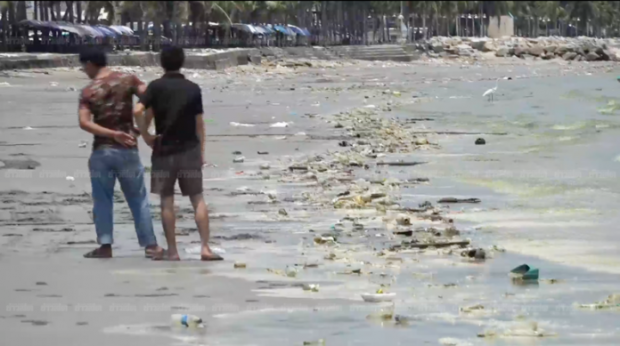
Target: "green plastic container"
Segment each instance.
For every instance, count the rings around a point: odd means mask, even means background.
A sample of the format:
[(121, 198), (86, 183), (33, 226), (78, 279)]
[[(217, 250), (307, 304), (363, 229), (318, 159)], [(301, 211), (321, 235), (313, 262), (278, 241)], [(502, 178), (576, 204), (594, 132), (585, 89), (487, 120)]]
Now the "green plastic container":
[(539, 278), (539, 269), (533, 268), (526, 264), (523, 264), (513, 269), (510, 273), (510, 277), (516, 280), (531, 281), (537, 281)]

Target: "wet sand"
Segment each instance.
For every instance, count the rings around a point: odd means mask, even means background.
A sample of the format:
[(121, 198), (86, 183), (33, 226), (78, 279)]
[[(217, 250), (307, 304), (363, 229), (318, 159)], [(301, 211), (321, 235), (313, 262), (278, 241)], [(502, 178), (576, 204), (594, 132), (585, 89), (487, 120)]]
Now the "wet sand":
[[(184, 261), (180, 263), (156, 263), (143, 259), (133, 229), (133, 220), (119, 190), (115, 207), (115, 259), (102, 261), (82, 259), (82, 254), (95, 246), (87, 165), (92, 138), (77, 127), (77, 93), (88, 81), (78, 71), (66, 69), (11, 72), (0, 78), (0, 99), (4, 107), (0, 143), (0, 275), (5, 278), (0, 297), (0, 332), (9, 340), (28, 346), (52, 340), (57, 343), (207, 345), (291, 345), (324, 338), (328, 344), (424, 343), (439, 344), (441, 338), (456, 338), (458, 346), (486, 342), (475, 335), (487, 330), (515, 329), (520, 320), (538, 321), (542, 329), (559, 334), (554, 338), (534, 338), (540, 344), (617, 344), (620, 336), (613, 311), (583, 311), (571, 306), (575, 302), (589, 303), (603, 299), (618, 287), (619, 278), (604, 267), (569, 264), (548, 245), (535, 251), (487, 225), (477, 216), (488, 214), (495, 223), (503, 217), (521, 230), (538, 221), (526, 213), (525, 220), (494, 213), (511, 200), (512, 195), (480, 187), (481, 182), (455, 178), (444, 172), (461, 169), (473, 171), (478, 161), (470, 162), (472, 168), (453, 158), (480, 148), (471, 146), (476, 137), (485, 137), (489, 149), (511, 137), (515, 130), (484, 127), (458, 120), (470, 111), (505, 113), (515, 106), (507, 101), (517, 93), (508, 83), (534, 85), (550, 78), (584, 79), (603, 75), (615, 68), (610, 64), (504, 61), (478, 66), (461, 62), (375, 63), (319, 63), (314, 67), (297, 69), (247, 66), (221, 71), (186, 71), (186, 75), (203, 87), (207, 124), (209, 161), (218, 166), (205, 169), (205, 196), (210, 205), (213, 245), (226, 251), (223, 263), (200, 263), (191, 251), (198, 240), (189, 202), (177, 196), (180, 247)], [(413, 208), (428, 200), (439, 209), (441, 218), (453, 218), (461, 239), (470, 239), (476, 247), (484, 247), (492, 257), (481, 263), (461, 259), (459, 248), (393, 252), (386, 249), (406, 238), (392, 234), (394, 228), (383, 221), (392, 211), (334, 209), (329, 197), (353, 188), (355, 179), (380, 180), (389, 177), (405, 180), (428, 178), (429, 182), (408, 183), (389, 190), (401, 206)], [(324, 184), (328, 171), (311, 178), (287, 168), (294, 163), (305, 163), (319, 155), (329, 160), (338, 152), (351, 155), (351, 145), (367, 137), (351, 138), (346, 119), (351, 114), (377, 119), (399, 118), (399, 127), (432, 145), (409, 145), (379, 159), (364, 158), (363, 166), (332, 173), (346, 179)], [(364, 302), (359, 295), (382, 287), (397, 294), (394, 311), (411, 319), (405, 326), (365, 318), (383, 306)], [(557, 285), (542, 281), (536, 286), (513, 286), (506, 272), (522, 262), (542, 268), (541, 278), (562, 280)], [(168, 327), (171, 313), (189, 312), (204, 317), (208, 328), (202, 331), (175, 330)], [(335, 246), (314, 244), (313, 238), (329, 232), (342, 221), (347, 229)], [(479, 96), (500, 77), (509, 76), (513, 79), (501, 82), (497, 101), (491, 105)], [(443, 197), (481, 198), (481, 204), (440, 206), (436, 201)], [(431, 221), (414, 212), (412, 227), (447, 228), (445, 220)], [(563, 240), (561, 231), (526, 235), (534, 243)], [(412, 167), (377, 166), (377, 161), (393, 162), (397, 160), (426, 162)], [(164, 244), (156, 200), (151, 200), (157, 237)], [(459, 313), (459, 307), (484, 304), (485, 314)], [(365, 224), (362, 232), (350, 232), (346, 215)], [(158, 72), (152, 69), (128, 69), (151, 81)], [(532, 104), (545, 102), (544, 95), (537, 94), (514, 101)], [(150, 167), (150, 149), (140, 146), (143, 164)], [(288, 267), (299, 270), (295, 278), (279, 275)], [(320, 284), (318, 292), (303, 291), (302, 284)], [(241, 151), (246, 162), (233, 164), (234, 151)], [(235, 261), (247, 263), (247, 269), (233, 269)], [(497, 344), (510, 344), (515, 340), (497, 337)], [(508, 248), (508, 252), (493, 251), (493, 245)], [(288, 122), (288, 127), (269, 127), (278, 122)], [(606, 234), (589, 239), (603, 241)], [(485, 117), (469, 116), (483, 123)], [(253, 124), (250, 128), (230, 123)], [(349, 273), (360, 268), (362, 275)]]

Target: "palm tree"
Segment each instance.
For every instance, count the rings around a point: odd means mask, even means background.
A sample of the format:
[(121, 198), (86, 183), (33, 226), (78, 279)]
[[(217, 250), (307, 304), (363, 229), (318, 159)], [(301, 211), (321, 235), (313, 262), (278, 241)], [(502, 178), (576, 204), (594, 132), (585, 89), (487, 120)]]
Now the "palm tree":
[(599, 10), (596, 2), (590, 1), (570, 1), (567, 6), (567, 10), (571, 18), (578, 19), (578, 26), (582, 33), (589, 36), (589, 24), (590, 20), (597, 18), (599, 14)]
[[(456, 1), (440, 1), (440, 10), (442, 14), (445, 18), (446, 29), (445, 34), (447, 36), (451, 36), (450, 23), (459, 13), (459, 3)], [(457, 34), (458, 36), (458, 17), (456, 22), (457, 22), (456, 26)]]
[(4, 51), (8, 51), (8, 38), (9, 24), (8, 17), (9, 5), (9, 1), (0, 1), (0, 11), (2, 18), (2, 50)]

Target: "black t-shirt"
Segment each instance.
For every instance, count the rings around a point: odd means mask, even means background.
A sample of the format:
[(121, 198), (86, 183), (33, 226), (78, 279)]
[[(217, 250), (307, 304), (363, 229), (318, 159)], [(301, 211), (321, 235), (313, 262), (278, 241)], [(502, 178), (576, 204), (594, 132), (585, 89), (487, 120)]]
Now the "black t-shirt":
[(151, 108), (154, 114), (156, 133), (161, 136), (162, 151), (165, 155), (190, 150), (200, 143), (196, 130), (196, 116), (203, 114), (201, 90), (198, 85), (188, 80), (181, 73), (167, 73), (161, 78), (153, 81), (149, 84), (145, 93), (140, 102), (144, 105), (146, 109)]

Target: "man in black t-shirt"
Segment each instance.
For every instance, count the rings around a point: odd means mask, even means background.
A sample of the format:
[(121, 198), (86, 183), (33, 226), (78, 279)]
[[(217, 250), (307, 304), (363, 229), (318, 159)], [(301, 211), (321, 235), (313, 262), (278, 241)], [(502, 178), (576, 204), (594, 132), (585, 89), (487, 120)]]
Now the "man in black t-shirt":
[[(142, 99), (136, 106), (134, 113), (142, 135), (146, 143), (153, 148), (151, 180), (151, 193), (161, 195), (162, 222), (169, 248), (164, 255), (155, 259), (179, 260), (175, 234), (174, 187), (177, 179), (183, 196), (189, 196), (195, 212), (195, 220), (200, 233), (202, 246), (201, 259), (207, 261), (223, 259), (212, 252), (208, 244), (209, 236), (209, 225), (208, 210), (203, 197), (202, 167), (205, 162), (204, 151), (205, 132), (201, 91), (199, 86), (185, 78), (180, 72), (184, 62), (184, 53), (181, 48), (171, 47), (161, 51), (161, 64), (166, 73), (160, 78), (150, 83)], [(154, 116), (157, 136), (150, 135), (147, 130)], [(146, 109), (146, 116), (142, 115)]]

